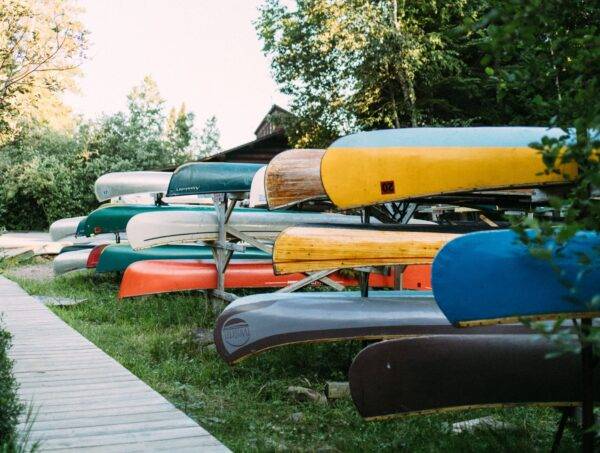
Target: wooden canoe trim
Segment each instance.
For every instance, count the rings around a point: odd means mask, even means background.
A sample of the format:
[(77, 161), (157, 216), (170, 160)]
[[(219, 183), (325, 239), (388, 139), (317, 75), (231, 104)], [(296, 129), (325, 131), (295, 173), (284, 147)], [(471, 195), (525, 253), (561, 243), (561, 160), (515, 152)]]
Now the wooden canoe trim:
[[(351, 395), (361, 415), (368, 419), (382, 419), (401, 416), (437, 413), (469, 408), (527, 406), (575, 406), (581, 399), (581, 369), (580, 358), (572, 353), (549, 358), (546, 355), (556, 349), (548, 340), (530, 335), (441, 335), (425, 337), (401, 339), (374, 344), (362, 350), (354, 360), (349, 372)], [(600, 385), (600, 377), (596, 376), (596, 385)]]
[(281, 274), (341, 268), (350, 268), (366, 266), (424, 264), (431, 263), (437, 252), (442, 246), (460, 235), (449, 233), (402, 231), (386, 231), (355, 228), (338, 228), (303, 226), (286, 228), (278, 237), (274, 245), (273, 263), (276, 274)]
[(265, 175), (265, 192), (269, 209), (279, 209), (295, 205), (301, 202), (326, 198), (325, 190), (321, 182), (320, 163), (325, 151), (317, 149), (292, 149), (279, 154), (273, 158), (267, 167)]

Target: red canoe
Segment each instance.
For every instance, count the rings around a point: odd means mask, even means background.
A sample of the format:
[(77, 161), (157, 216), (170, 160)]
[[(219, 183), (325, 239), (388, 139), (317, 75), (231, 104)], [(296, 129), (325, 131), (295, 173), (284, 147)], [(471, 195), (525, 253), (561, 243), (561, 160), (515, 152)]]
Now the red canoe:
[[(217, 284), (217, 273), (213, 261), (187, 260), (147, 260), (133, 263), (125, 271), (120, 287), (119, 298), (192, 290), (213, 289)], [(225, 288), (281, 288), (305, 278), (305, 274), (274, 275), (271, 262), (253, 262), (239, 261), (230, 263), (225, 274)], [(403, 276), (403, 288), (408, 289), (418, 289), (427, 290), (431, 288), (429, 265), (407, 266)], [(376, 274), (370, 274), (370, 286), (375, 288), (394, 287), (394, 275), (386, 276)], [(342, 276), (336, 273), (329, 276), (332, 280), (345, 286), (358, 286), (357, 279)]]

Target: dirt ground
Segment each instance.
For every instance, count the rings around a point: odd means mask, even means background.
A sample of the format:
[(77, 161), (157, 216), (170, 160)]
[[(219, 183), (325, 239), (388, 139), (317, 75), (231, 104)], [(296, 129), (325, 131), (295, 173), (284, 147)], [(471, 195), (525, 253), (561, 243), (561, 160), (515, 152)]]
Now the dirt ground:
[(12, 276), (41, 281), (54, 279), (54, 276), (52, 262), (51, 260), (45, 263), (35, 264), (9, 269), (6, 273)]

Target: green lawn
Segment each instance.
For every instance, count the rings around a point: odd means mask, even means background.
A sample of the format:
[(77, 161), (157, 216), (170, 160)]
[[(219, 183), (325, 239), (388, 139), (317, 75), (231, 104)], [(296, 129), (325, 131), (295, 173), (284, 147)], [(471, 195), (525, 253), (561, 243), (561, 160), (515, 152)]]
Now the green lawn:
[[(352, 357), (362, 348), (359, 342), (284, 347), (262, 354), (231, 367), (222, 362), (214, 350), (201, 348), (194, 342), (192, 332), (199, 327), (210, 328), (216, 318), (200, 293), (158, 296), (120, 301), (116, 298), (119, 279), (117, 275), (105, 276), (79, 274), (58, 278), (49, 283), (12, 277), (31, 294), (86, 298), (86, 302), (76, 306), (54, 309), (59, 316), (201, 424), (234, 451), (270, 451), (287, 449), (306, 451), (549, 451), (559, 415), (551, 409), (531, 409), (481, 410), (367, 423), (359, 417), (350, 399), (326, 404), (296, 401), (285, 391), (289, 385), (296, 385), (321, 390), (327, 380), (345, 380)], [(516, 430), (480, 430), (476, 433), (455, 435), (449, 432), (450, 423), (490, 414), (515, 425)], [(573, 429), (567, 429), (561, 451), (577, 450), (577, 443)]]

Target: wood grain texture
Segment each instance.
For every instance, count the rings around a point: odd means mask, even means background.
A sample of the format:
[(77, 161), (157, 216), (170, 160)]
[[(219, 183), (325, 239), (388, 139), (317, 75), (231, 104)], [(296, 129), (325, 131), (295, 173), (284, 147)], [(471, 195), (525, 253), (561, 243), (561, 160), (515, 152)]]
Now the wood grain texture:
[(431, 263), (438, 250), (446, 243), (459, 235), (451, 233), (400, 231), (387, 231), (349, 228), (296, 226), (286, 229), (278, 237), (274, 245), (273, 262), (276, 274), (368, 266), (426, 264)]
[(327, 198), (321, 181), (320, 164), (325, 151), (317, 149), (295, 149), (283, 152), (273, 158), (267, 167), (265, 177), (265, 191), (269, 208), (276, 209), (292, 206), (304, 201)]
[(13, 346), (8, 354), (14, 361), (13, 372), (20, 386), (18, 394), (24, 404), (32, 404), (36, 414), (32, 426), (28, 428), (23, 417), (20, 421), (19, 429), (30, 429), (30, 443), (40, 441), (40, 451), (114, 451), (125, 452), (170, 449), (181, 451), (213, 451), (224, 452), (229, 450), (194, 421), (176, 408), (163, 397), (53, 314), (48, 308), (23, 291), (18, 285), (0, 276), (0, 308), (4, 326), (13, 336)]

